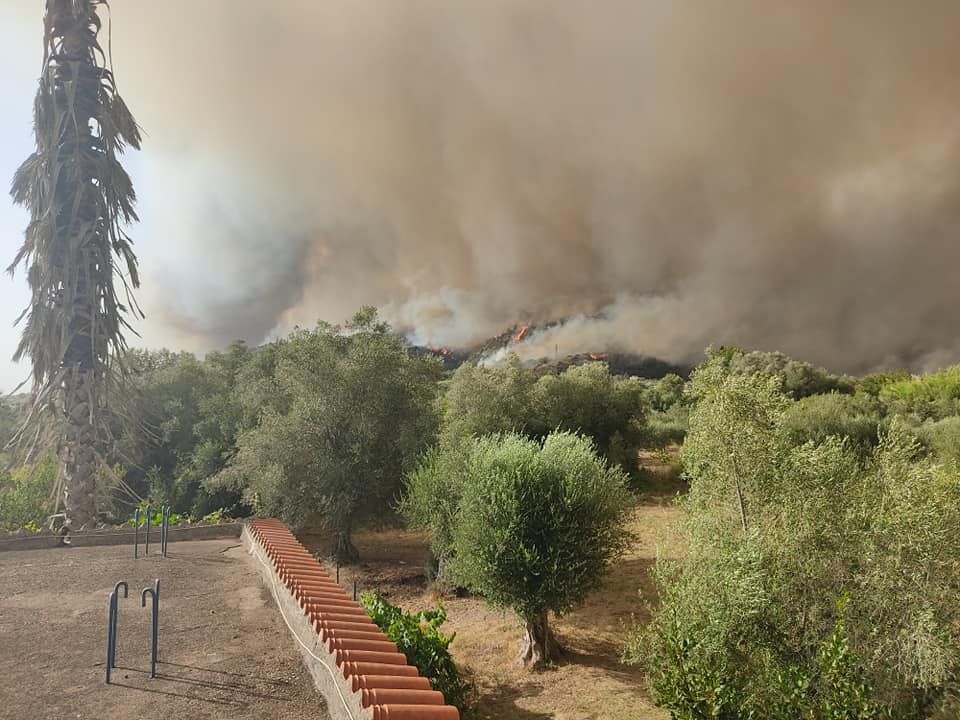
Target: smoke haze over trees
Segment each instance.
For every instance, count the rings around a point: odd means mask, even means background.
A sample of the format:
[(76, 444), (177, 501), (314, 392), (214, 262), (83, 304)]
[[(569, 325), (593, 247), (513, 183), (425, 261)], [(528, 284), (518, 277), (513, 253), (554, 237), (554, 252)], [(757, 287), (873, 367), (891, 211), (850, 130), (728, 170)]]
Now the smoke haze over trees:
[[(146, 341), (196, 351), (284, 335), (293, 325), (343, 317), (363, 303), (381, 306), (385, 318), (417, 341), (458, 345), (494, 334), (512, 322), (575, 318), (519, 347), (520, 356), (623, 348), (673, 360), (695, 360), (709, 342), (778, 349), (839, 371), (861, 372), (883, 364), (931, 367), (959, 360), (957, 301), (958, 130), (960, 49), (953, 38), (960, 7), (951, 2), (756, 3), (641, 3), (613, 0), (602, 5), (517, 0), (484, 3), (410, 2), (248, 3), (174, 0), (167, 3), (126, 3), (112, 11), (125, 32), (113, 38), (117, 62), (154, 152), (135, 169), (143, 193)], [(33, 2), (14, 0), (6, 16), (35, 24)]]

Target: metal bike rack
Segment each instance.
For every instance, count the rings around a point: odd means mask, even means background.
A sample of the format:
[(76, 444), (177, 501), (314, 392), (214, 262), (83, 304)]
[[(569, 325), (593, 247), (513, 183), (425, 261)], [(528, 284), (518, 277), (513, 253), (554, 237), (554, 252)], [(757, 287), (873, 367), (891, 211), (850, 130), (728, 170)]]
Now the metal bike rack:
[(115, 589), (108, 595), (108, 618), (107, 651), (105, 684), (109, 686), (110, 682), (111, 671), (116, 665), (117, 618), (118, 616), (118, 593), (122, 587), (124, 598), (128, 597), (128, 584), (124, 581), (120, 581), (115, 584)]
[(152, 679), (156, 677), (156, 670), (158, 646), (158, 627), (160, 584), (159, 578), (156, 578), (153, 588), (144, 588), (141, 593), (141, 608), (146, 607), (146, 597), (149, 593), (152, 597), (152, 625), (151, 648), (151, 669), (149, 677)]

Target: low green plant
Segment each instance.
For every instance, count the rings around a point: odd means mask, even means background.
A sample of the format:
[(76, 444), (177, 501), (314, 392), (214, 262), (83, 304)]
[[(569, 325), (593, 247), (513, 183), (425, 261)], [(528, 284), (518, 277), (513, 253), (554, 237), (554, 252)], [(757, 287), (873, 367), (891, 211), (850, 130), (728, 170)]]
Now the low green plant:
[(872, 690), (865, 680), (857, 658), (851, 648), (845, 625), (845, 610), (848, 600), (847, 596), (843, 596), (838, 602), (839, 615), (830, 639), (821, 644), (817, 657), (822, 695), (819, 702), (818, 713), (819, 720), (871, 720), (877, 716), (878, 710), (871, 701)]
[(428, 678), (433, 689), (443, 693), (447, 703), (456, 707), (463, 713), (468, 710), (470, 696), (473, 686), (467, 682), (450, 655), (449, 648), (457, 633), (447, 636), (438, 629), (446, 620), (446, 613), (441, 602), (435, 609), (410, 613), (390, 603), (377, 592), (361, 593), (361, 602), (373, 621), (378, 627), (418, 669), (421, 675)]
[[(151, 506), (150, 521), (150, 525), (154, 527), (159, 527), (162, 523), (163, 518), (162, 509), (156, 509), (156, 506)], [(184, 521), (189, 521), (190, 517), (177, 513), (171, 513), (169, 517), (169, 525), (176, 525)], [(141, 525), (144, 523), (144, 513), (147, 507), (147, 501), (142, 501), (138, 506), (141, 512), (139, 521)], [(132, 516), (123, 524), (133, 527), (136, 521), (136, 516)]]
[(0, 471), (0, 529), (11, 531), (25, 527), (32, 523), (42, 526), (51, 510), (50, 501), (56, 482), (58, 467), (56, 458), (51, 454), (43, 458), (35, 468), (21, 467), (7, 473)]
[(219, 523), (226, 519), (227, 519), (227, 512), (224, 508), (220, 508), (202, 517), (202, 522), (213, 524)]

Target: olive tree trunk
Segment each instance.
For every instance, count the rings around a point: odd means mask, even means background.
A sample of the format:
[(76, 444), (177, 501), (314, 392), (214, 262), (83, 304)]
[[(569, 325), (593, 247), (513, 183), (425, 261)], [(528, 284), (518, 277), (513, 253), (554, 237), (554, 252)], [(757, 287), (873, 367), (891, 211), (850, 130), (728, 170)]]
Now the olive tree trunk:
[(349, 530), (336, 533), (335, 538), (335, 544), (333, 550), (333, 555), (339, 564), (349, 564), (357, 561), (360, 558), (359, 551), (352, 540), (352, 534)]
[(547, 611), (525, 619), (524, 635), (521, 640), (518, 662), (525, 667), (537, 669), (557, 660), (564, 651), (556, 639), (549, 625)]

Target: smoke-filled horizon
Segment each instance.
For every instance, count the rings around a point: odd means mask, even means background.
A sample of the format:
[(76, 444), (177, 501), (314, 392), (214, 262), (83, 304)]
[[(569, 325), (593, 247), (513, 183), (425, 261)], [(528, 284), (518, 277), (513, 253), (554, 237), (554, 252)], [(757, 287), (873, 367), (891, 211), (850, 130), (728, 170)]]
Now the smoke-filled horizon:
[(415, 342), (463, 346), (517, 323), (573, 318), (514, 347), (524, 356), (622, 349), (682, 362), (698, 358), (709, 343), (779, 350), (845, 372), (906, 363), (916, 368), (960, 361), (957, 269), (960, 265), (960, 43), (960, 4), (952, 1), (770, 2), (489, 0), (485, 2), (348, 0), (116, 2), (112, 43), (120, 90), (147, 133), (139, 184), (145, 223), (136, 230), (145, 278), (146, 337), (198, 350), (219, 346), (239, 337), (255, 342), (320, 319), (340, 320), (369, 303)]

